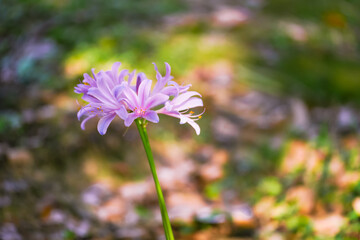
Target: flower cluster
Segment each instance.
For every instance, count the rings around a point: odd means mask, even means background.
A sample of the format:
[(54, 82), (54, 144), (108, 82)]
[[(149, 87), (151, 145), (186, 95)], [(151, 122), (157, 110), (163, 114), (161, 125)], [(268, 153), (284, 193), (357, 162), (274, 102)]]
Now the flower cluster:
[(201, 118), (201, 114), (195, 115), (190, 109), (196, 107), (202, 107), (203, 103), (198, 92), (192, 91), (188, 91), (191, 85), (180, 85), (172, 80), (170, 64), (166, 63), (166, 72), (165, 76), (161, 75), (155, 63), (154, 63), (157, 81), (152, 89), (152, 80), (148, 79), (144, 73), (140, 73), (130, 72), (125, 69), (118, 72), (121, 62), (115, 62), (110, 71), (101, 71), (96, 74), (92, 68), (92, 76), (85, 74), (82, 82), (75, 87), (75, 93), (83, 94), (82, 99), (88, 103), (79, 110), (78, 115), (79, 120), (84, 116), (80, 128), (85, 129), (85, 123), (90, 119), (96, 117), (100, 117), (97, 128), (101, 135), (105, 134), (112, 120), (117, 116), (124, 120), (125, 126), (130, 126), (136, 118), (142, 118), (155, 123), (159, 122), (159, 118), (158, 114), (163, 114), (180, 119), (180, 124), (188, 123), (193, 127), (198, 135), (200, 134), (200, 128), (195, 121)]

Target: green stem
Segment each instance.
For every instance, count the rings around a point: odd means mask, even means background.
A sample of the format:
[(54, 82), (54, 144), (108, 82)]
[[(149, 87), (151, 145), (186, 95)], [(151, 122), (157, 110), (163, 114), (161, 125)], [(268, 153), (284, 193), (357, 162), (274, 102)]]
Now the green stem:
[(174, 240), (174, 239), (171, 226), (166, 207), (164, 199), (158, 178), (157, 176), (156, 169), (151, 149), (146, 129), (146, 124), (145, 119), (139, 119), (139, 118), (135, 120), (135, 121), (145, 150), (148, 160), (153, 177), (158, 197), (159, 204), (161, 212), (162, 220), (166, 238), (168, 240)]

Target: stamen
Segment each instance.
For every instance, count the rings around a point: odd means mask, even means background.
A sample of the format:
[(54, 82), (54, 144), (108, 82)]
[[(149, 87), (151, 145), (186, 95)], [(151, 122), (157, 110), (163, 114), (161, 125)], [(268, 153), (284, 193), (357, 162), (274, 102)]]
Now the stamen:
[(193, 114), (195, 112), (191, 111), (190, 110), (190, 114)]

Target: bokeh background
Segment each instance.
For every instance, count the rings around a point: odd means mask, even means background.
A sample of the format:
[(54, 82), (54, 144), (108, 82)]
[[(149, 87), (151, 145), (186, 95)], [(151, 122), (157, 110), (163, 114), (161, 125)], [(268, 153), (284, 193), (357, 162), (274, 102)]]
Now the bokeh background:
[(275, 240), (298, 239), (360, 239), (360, 155), (359, 150), (360, 62), (360, 2), (356, 0), (320, 0), (312, 1), (258, 0), (219, 1), (213, 0), (136, 0), (76, 0), (0, 0), (0, 240), (111, 239), (164, 239), (155, 191), (146, 158), (136, 129), (133, 125), (127, 130), (119, 119), (113, 122), (105, 136), (100, 136), (96, 130), (96, 120), (88, 122), (86, 131), (82, 131), (76, 117), (78, 106), (73, 88), (91, 68), (108, 70), (114, 61), (122, 61), (122, 67), (145, 72), (149, 78), (155, 78), (152, 62), (156, 62), (163, 73), (165, 61), (172, 65), (172, 73), (178, 83), (193, 84), (192, 89), (202, 93), (206, 111), (199, 123), (202, 131), (198, 137), (190, 126), (179, 125), (178, 120), (162, 116), (159, 124), (149, 124), (148, 130), (176, 239), (268, 239)]

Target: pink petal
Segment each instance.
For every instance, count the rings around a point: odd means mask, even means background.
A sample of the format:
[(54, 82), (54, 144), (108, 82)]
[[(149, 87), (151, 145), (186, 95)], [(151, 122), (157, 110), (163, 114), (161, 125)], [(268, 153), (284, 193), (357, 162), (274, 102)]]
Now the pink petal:
[(201, 134), (200, 133), (200, 127), (199, 126), (195, 121), (191, 120), (187, 122), (189, 124), (193, 127), (197, 135)]
[(196, 96), (196, 95), (201, 97), (201, 95), (197, 92), (193, 91), (189, 91), (189, 92), (184, 93), (180, 95), (179, 95), (173, 99), (171, 103), (176, 106), (181, 104), (183, 103), (191, 97)]
[(191, 98), (182, 104), (181, 104), (178, 106), (176, 108), (177, 111), (180, 111), (188, 109), (197, 107), (201, 107), (203, 106), (203, 102), (202, 99), (195, 97), (193, 98)]

